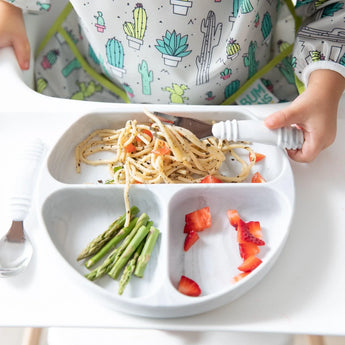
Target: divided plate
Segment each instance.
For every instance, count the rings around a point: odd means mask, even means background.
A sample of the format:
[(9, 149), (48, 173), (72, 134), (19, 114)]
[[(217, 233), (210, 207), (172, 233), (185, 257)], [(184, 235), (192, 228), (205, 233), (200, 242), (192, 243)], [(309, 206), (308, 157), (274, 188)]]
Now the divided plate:
[[(278, 147), (252, 143), (253, 150), (267, 155), (265, 159), (254, 166), (248, 180), (242, 183), (218, 184), (131, 185), (129, 193), (130, 203), (149, 215), (161, 233), (145, 272), (144, 278), (132, 277), (122, 296), (117, 295), (118, 281), (106, 276), (95, 282), (88, 281), (84, 276), (88, 271), (82, 262), (77, 262), (76, 257), (91, 240), (105, 230), (113, 220), (125, 212), (124, 197), (124, 185), (111, 185), (99, 184), (97, 180), (109, 178), (107, 166), (94, 167), (82, 165), (81, 174), (75, 173), (74, 147), (96, 128), (121, 128), (130, 117), (147, 123), (147, 118), (142, 112), (94, 113), (83, 116), (70, 127), (51, 150), (40, 182), (40, 201), (42, 220), (51, 241), (62, 258), (61, 262), (71, 274), (75, 282), (88, 291), (90, 298), (94, 298), (117, 310), (146, 317), (182, 317), (209, 311), (233, 301), (260, 281), (272, 266), (279, 255), (286, 241), (293, 212), (294, 196), (294, 186), (292, 172), (285, 152)], [(226, 215), (227, 209), (236, 209), (245, 221), (260, 220), (266, 244), (258, 254), (263, 263), (242, 280), (234, 284), (231, 279), (240, 272), (237, 268), (241, 262), (234, 228), (230, 225)], [(209, 205), (212, 217), (212, 227), (199, 234), (200, 238), (187, 253), (183, 251), (185, 235), (183, 231), (185, 214)], [(239, 112), (223, 111), (212, 113), (189, 110), (188, 113), (174, 113), (204, 120), (253, 119), (253, 115)], [(198, 297), (188, 297), (178, 292), (177, 287), (181, 275), (185, 275), (197, 282), (203, 293)], [(250, 183), (251, 175), (258, 170), (268, 182), (259, 185)], [(230, 160), (224, 164), (224, 170), (232, 174), (236, 173)]]

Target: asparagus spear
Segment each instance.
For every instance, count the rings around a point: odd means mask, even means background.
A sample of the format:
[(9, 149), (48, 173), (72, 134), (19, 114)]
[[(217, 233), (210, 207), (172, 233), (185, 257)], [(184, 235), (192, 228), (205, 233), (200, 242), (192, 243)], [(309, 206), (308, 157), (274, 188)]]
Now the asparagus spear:
[(149, 218), (144, 212), (137, 220), (134, 227), (131, 232), (126, 232), (126, 236), (124, 240), (121, 245), (113, 250), (101, 265), (86, 275), (84, 276), (88, 279), (93, 281), (101, 277), (110, 271), (118, 258), (124, 250), (127, 245), (141, 226), (146, 224)]
[[(85, 249), (81, 252), (77, 258), (78, 261), (82, 259), (86, 258), (98, 252), (103, 246), (106, 243), (114, 236), (118, 230), (122, 228), (125, 222), (126, 218), (126, 213), (115, 220), (109, 227), (109, 228), (90, 242)], [(135, 206), (133, 206), (130, 211), (131, 212), (131, 216), (135, 216), (139, 211), (139, 209)]]
[(142, 241), (136, 250), (132, 258), (133, 259), (130, 259), (125, 267), (120, 279), (119, 284), (118, 290), (118, 294), (121, 295), (123, 294), (124, 290), (128, 283), (134, 271), (136, 266), (137, 260), (144, 246), (145, 242), (143, 241)]
[(108, 242), (92, 257), (88, 260), (86, 261), (85, 265), (88, 269), (89, 268), (96, 263), (102, 258), (125, 237), (131, 232), (137, 222), (138, 218), (139, 217), (136, 217), (131, 220), (130, 224), (126, 227), (124, 227)]
[(146, 236), (151, 228), (152, 222), (150, 221), (146, 225), (142, 225), (135, 234), (122, 253), (116, 261), (114, 265), (108, 274), (114, 279), (116, 279), (124, 265), (128, 262), (129, 259)]
[(141, 278), (144, 276), (144, 272), (150, 258), (156, 242), (158, 238), (160, 232), (159, 231), (156, 227), (152, 226), (151, 227), (149, 233), (147, 236), (144, 247), (137, 261), (136, 267), (135, 270), (134, 275)]

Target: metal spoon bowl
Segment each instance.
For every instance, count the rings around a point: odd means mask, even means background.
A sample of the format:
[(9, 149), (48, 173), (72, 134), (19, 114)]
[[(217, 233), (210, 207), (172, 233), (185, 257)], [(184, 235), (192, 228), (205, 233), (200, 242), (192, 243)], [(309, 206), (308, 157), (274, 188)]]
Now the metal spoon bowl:
[(29, 263), (31, 259), (33, 252), (33, 247), (31, 242), (29, 238), (25, 234), (22, 221), (13, 221), (10, 229), (6, 235), (0, 239), (0, 277), (7, 277), (15, 275), (21, 272)]
[(33, 254), (33, 247), (29, 237), (25, 234), (23, 222), (27, 215), (31, 205), (32, 196), (37, 178), (37, 172), (44, 150), (44, 144), (39, 140), (35, 140), (28, 145), (18, 158), (18, 165), (15, 170), (17, 172), (14, 174), (12, 196), (10, 200), (10, 209), (13, 221), (11, 226), (6, 235), (0, 239), (0, 277), (9, 277), (20, 273), (28, 266)]

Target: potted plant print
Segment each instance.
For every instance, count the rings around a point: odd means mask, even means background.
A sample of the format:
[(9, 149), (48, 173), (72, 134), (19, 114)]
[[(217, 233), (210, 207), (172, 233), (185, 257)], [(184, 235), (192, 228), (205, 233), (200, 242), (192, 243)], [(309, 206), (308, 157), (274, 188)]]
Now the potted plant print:
[(133, 16), (134, 22), (126, 22), (123, 24), (123, 28), (127, 36), (126, 37), (128, 41), (128, 45), (133, 48), (139, 50), (143, 42), (143, 38), (145, 33), (146, 27), (147, 17), (146, 12), (142, 5), (143, 4), (138, 3), (133, 11)]
[(183, 57), (188, 55), (192, 52), (187, 50), (188, 46), (187, 42), (188, 36), (181, 36), (181, 34), (176, 34), (175, 30), (171, 33), (167, 30), (165, 34), (162, 38), (162, 40), (158, 39), (155, 41), (159, 44), (155, 46), (157, 50), (161, 52), (164, 60), (164, 64), (172, 67), (176, 67)]
[(121, 42), (114, 38), (107, 40), (106, 49), (106, 54), (109, 66), (114, 75), (121, 77), (122, 77), (125, 72), (124, 68), (123, 70), (124, 64), (124, 54), (123, 47)]

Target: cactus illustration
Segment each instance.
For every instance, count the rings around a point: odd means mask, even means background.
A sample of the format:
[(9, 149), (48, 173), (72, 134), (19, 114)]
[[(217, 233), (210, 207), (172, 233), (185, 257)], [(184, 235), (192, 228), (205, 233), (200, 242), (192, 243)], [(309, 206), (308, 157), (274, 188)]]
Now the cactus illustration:
[(261, 31), (263, 35), (264, 40), (265, 40), (270, 36), (272, 29), (272, 23), (270, 14), (267, 12), (266, 12), (263, 17), (261, 27)]
[(173, 67), (177, 66), (178, 62), (182, 60), (182, 58), (190, 54), (192, 52), (187, 50), (188, 48), (187, 40), (189, 35), (181, 36), (181, 34), (176, 34), (175, 30), (171, 33), (167, 30), (165, 34), (162, 38), (162, 40), (158, 39), (155, 41), (159, 44), (155, 46), (158, 51), (161, 52), (164, 59), (164, 63), (169, 66), (173, 66)]
[(239, 90), (240, 85), (240, 81), (239, 80), (235, 80), (233, 81), (225, 87), (224, 93), (225, 99), (226, 99), (232, 96), (235, 92)]
[(265, 87), (272, 93), (273, 93), (273, 85), (271, 81), (270, 80), (261, 78), (261, 80)]
[(189, 89), (188, 88), (187, 85), (182, 84), (180, 85), (174, 83), (173, 82), (172, 87), (173, 88), (169, 87), (162, 88), (163, 91), (166, 91), (170, 92), (170, 102), (172, 103), (176, 103), (183, 104), (185, 100), (186, 100), (190, 99), (187, 97), (183, 97), (185, 90)]
[(147, 18), (146, 12), (142, 5), (143, 4), (138, 3), (133, 11), (133, 15), (134, 23), (129, 22), (125, 22), (123, 26), (125, 33), (129, 36), (142, 40), (144, 36), (146, 28)]
[(238, 56), (240, 49), (240, 45), (235, 41), (237, 40), (230, 39), (227, 44), (226, 47), (227, 58), (232, 60), (236, 58)]
[(143, 38), (146, 30), (147, 22), (147, 17), (146, 12), (142, 5), (143, 4), (138, 3), (133, 11), (133, 16), (134, 22), (126, 22), (123, 24), (123, 28), (127, 36), (128, 44), (132, 47), (136, 49), (140, 49), (140, 48), (143, 43)]
[(110, 66), (111, 71), (117, 76), (122, 77), (125, 72), (124, 67), (124, 52), (122, 43), (119, 41), (114, 37), (114, 38), (108, 40), (106, 44), (106, 52), (107, 60)]
[(129, 97), (132, 98), (134, 97), (134, 93), (132, 88), (128, 85), (130, 84), (124, 83), (122, 84), (124, 89)]
[(249, 79), (256, 73), (258, 68), (259, 63), (260, 62), (255, 60), (255, 53), (257, 45), (257, 42), (255, 41), (251, 41), (249, 45), (248, 52), (248, 53), (243, 55), (244, 66), (247, 67), (248, 67), (248, 79)]
[(234, 0), (233, 3), (233, 13), (234, 17), (237, 17), (240, 10), (241, 5), (243, 0)]
[[(291, 56), (288, 56), (283, 59), (282, 60), (278, 66), (278, 68), (280, 72), (288, 82), (290, 84), (295, 84), (295, 80), (294, 69), (296, 63), (296, 59)], [(290, 45), (287, 42), (283, 41), (278, 41), (279, 51), (282, 52)], [(314, 58), (318, 58), (318, 54), (316, 54)]]
[(287, 83), (294, 85), (295, 83), (295, 79), (293, 62), (294, 62), (293, 58), (290, 56), (288, 56), (283, 59), (278, 67), (279, 70), (287, 81), (289, 82)]
[(102, 91), (102, 87), (100, 84), (96, 84), (94, 81), (90, 81), (87, 85), (85, 82), (79, 82), (77, 81), (76, 83), (79, 88), (79, 91), (78, 91), (72, 95), (71, 99), (78, 100), (85, 100), (85, 99), (90, 97), (96, 93), (96, 92), (100, 92)]
[(42, 3), (37, 1), (36, 3), (37, 5), (40, 9), (41, 10), (45, 11), (49, 11), (51, 9), (51, 5), (48, 3)]
[(340, 2), (339, 2), (326, 6), (323, 10), (323, 12), (321, 17), (332, 16), (334, 16), (334, 12), (335, 13), (340, 10), (344, 7), (344, 4)]
[(141, 75), (142, 85), (142, 93), (145, 95), (151, 95), (151, 89), (150, 84), (153, 80), (153, 72), (151, 71), (149, 71), (147, 62), (144, 60), (142, 60), (142, 63), (138, 65), (138, 70)]
[(311, 57), (312, 61), (312, 62), (321, 61), (319, 60), (324, 60), (324, 56), (322, 55), (321, 51), (314, 50), (316, 51), (310, 51), (309, 53)]
[(105, 24), (105, 22), (103, 17), (103, 13), (100, 11), (97, 12), (98, 15), (93, 17), (97, 20), (97, 24), (96, 22), (95, 26), (97, 29), (97, 31), (103, 33), (106, 27)]
[(114, 38), (107, 40), (106, 49), (106, 54), (109, 64), (115, 67), (120, 68), (122, 69), (124, 65), (124, 54), (123, 47), (121, 42)]
[(213, 54), (213, 50), (219, 43), (222, 31), (222, 24), (220, 23), (216, 24), (216, 19), (214, 11), (209, 11), (207, 17), (202, 19), (200, 30), (204, 35), (200, 53), (196, 58), (196, 65), (198, 69), (196, 79), (196, 84), (198, 85), (206, 83), (209, 81), (209, 71)]
[(205, 100), (210, 101), (211, 101), (217, 96), (213, 95), (213, 92), (212, 91), (208, 91), (206, 94)]
[(81, 68), (81, 65), (77, 58), (75, 58), (69, 62), (62, 70), (62, 74), (64, 77), (68, 77), (74, 70), (77, 70)]
[(220, 73), (221, 79), (225, 80), (229, 78), (231, 76), (232, 72), (233, 71), (229, 68), (225, 68), (223, 72)]
[(51, 50), (43, 57), (42, 63), (41, 61), (41, 66), (45, 69), (51, 68), (56, 62), (59, 55), (59, 51), (55, 49)]
[(47, 80), (43, 78), (38, 78), (36, 81), (36, 90), (38, 93), (42, 93), (46, 88), (48, 84)]
[(250, 1), (251, 0), (243, 0), (241, 6), (240, 11), (241, 9), (241, 13), (245, 14), (250, 13), (253, 9), (253, 7)]
[(339, 64), (342, 64), (340, 65), (345, 66), (345, 53), (339, 60)]

